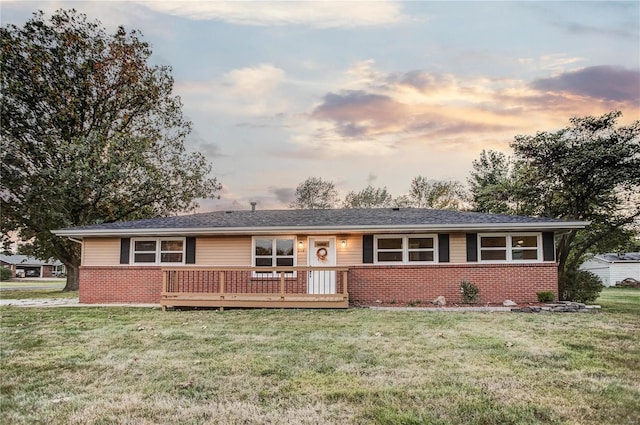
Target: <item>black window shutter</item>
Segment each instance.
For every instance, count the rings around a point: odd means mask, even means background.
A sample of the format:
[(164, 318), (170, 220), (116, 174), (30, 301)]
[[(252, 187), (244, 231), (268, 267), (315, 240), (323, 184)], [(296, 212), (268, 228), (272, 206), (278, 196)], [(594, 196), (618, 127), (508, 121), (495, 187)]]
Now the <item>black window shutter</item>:
[(543, 261), (555, 261), (555, 254), (554, 233), (552, 232), (542, 232), (543, 246)]
[(130, 244), (131, 242), (130, 238), (121, 238), (120, 257), (120, 264), (129, 264), (130, 252)]
[(450, 255), (449, 234), (438, 234), (438, 262), (448, 263), (450, 260)]
[(373, 235), (363, 235), (363, 264), (370, 264), (374, 262), (374, 239)]
[(467, 258), (467, 262), (478, 262), (477, 253), (477, 233), (466, 233), (466, 244)]
[(195, 264), (196, 254), (196, 238), (194, 237), (187, 237), (186, 240), (186, 248), (185, 263), (188, 264)]

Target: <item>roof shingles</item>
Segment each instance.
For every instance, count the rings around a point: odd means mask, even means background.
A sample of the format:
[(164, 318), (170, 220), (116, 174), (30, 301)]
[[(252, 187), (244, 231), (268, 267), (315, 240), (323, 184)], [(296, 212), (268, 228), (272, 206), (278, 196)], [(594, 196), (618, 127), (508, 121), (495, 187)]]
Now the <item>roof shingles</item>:
[(64, 229), (59, 233), (67, 233), (71, 230), (86, 233), (93, 231), (129, 231), (158, 229), (245, 229), (309, 228), (326, 228), (347, 227), (352, 228), (414, 226), (420, 227), (431, 226), (486, 225), (538, 225), (561, 224), (566, 222), (554, 219), (445, 210), (402, 208), (379, 208), (373, 209), (258, 210), (254, 211), (241, 210), (231, 211), (220, 211), (122, 222), (108, 223)]

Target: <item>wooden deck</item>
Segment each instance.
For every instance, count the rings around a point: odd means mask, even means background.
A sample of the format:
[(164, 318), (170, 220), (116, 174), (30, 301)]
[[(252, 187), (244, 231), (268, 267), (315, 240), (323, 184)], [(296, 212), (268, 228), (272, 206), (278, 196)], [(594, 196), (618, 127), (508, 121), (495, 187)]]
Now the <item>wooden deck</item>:
[(283, 267), (277, 268), (255, 267), (210, 267), (182, 266), (162, 269), (163, 277), (163, 289), (161, 295), (161, 305), (163, 310), (169, 307), (245, 307), (268, 308), (348, 308), (349, 301), (348, 290), (348, 267)]

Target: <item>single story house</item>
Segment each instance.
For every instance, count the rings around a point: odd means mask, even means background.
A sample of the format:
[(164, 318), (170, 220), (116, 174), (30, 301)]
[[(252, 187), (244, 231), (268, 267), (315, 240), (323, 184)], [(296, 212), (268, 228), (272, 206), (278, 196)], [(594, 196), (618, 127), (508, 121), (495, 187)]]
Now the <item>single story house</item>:
[(614, 286), (627, 278), (631, 278), (640, 281), (640, 253), (608, 253), (606, 254), (599, 254), (584, 262), (580, 267), (580, 269), (589, 271), (598, 276), (605, 287)]
[(35, 277), (40, 278), (55, 277), (64, 275), (65, 267), (60, 261), (51, 259), (47, 260), (43, 260), (28, 256), (22, 255), (6, 255), (2, 254), (0, 257), (0, 266), (11, 269), (12, 277)]
[(426, 303), (443, 295), (449, 304), (461, 302), (460, 281), (469, 281), (480, 287), (479, 303), (501, 303), (507, 299), (520, 303), (537, 302), (537, 291), (557, 291), (558, 278), (554, 242), (554, 233), (585, 227), (585, 222), (443, 210), (403, 208), (373, 209), (267, 210), (222, 211), (77, 227), (53, 231), (56, 235), (70, 238), (82, 244), (82, 260), (80, 270), (80, 303), (159, 303), (163, 306), (322, 307), (334, 308), (355, 305)]

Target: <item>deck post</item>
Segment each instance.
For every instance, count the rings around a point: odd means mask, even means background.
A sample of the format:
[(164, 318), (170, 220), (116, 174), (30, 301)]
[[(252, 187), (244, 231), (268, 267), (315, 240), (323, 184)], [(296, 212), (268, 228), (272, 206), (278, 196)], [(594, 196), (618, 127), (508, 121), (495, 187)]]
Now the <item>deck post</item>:
[[(166, 293), (168, 289), (167, 276), (169, 272), (166, 270), (162, 270), (162, 291), (163, 295), (162, 296)], [(162, 310), (163, 312), (166, 311), (166, 305), (162, 304)]]
[(285, 272), (281, 271), (280, 272), (280, 291), (281, 299), (283, 299), (285, 294)]
[(348, 271), (343, 271), (343, 295), (346, 297), (348, 297)]

